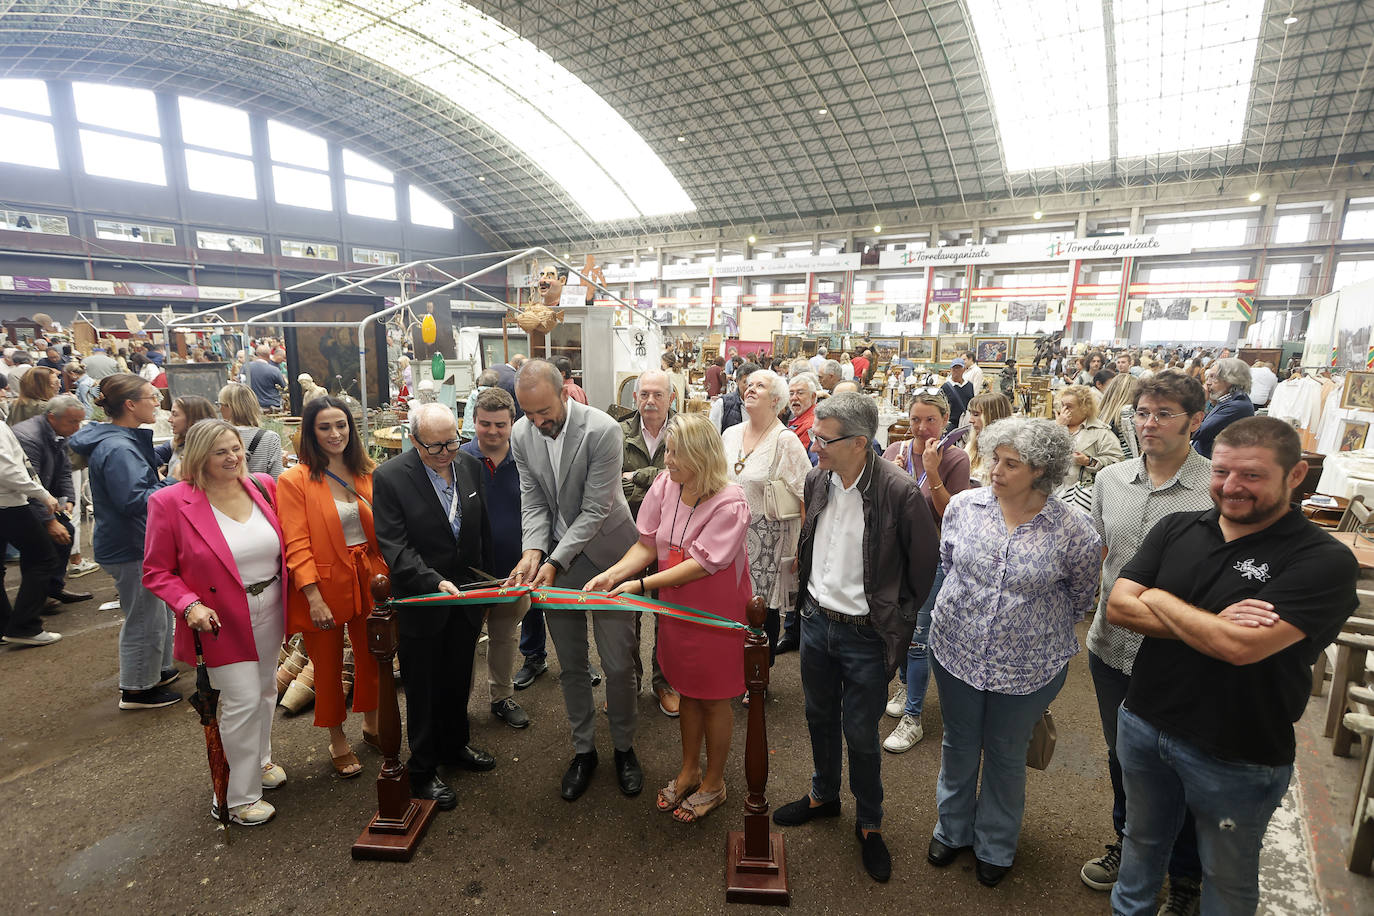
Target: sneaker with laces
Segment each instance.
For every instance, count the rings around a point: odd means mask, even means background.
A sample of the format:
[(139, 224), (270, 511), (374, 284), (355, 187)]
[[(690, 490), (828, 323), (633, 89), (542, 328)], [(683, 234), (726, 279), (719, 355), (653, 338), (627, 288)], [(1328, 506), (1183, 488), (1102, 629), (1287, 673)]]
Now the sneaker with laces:
[[(267, 823), (275, 816), (276, 808), (268, 802), (260, 800), (247, 804), (229, 807), (229, 819), (234, 823), (246, 826), (255, 826)], [(216, 803), (212, 801), (211, 810), (211, 818), (219, 820), (219, 809)]]
[(279, 788), (287, 782), (287, 774), (283, 767), (274, 763), (268, 763), (262, 767), (262, 778), (261, 782), (262, 788), (270, 790)]
[(84, 560), (79, 564), (73, 564), (68, 566), (67, 573), (67, 577), (80, 577), (95, 571), (100, 568), (97, 564), (89, 560)]
[(151, 709), (169, 706), (182, 700), (182, 695), (164, 687), (154, 687), (146, 690), (138, 691), (121, 689), (121, 698), (119, 702), (119, 709), (124, 710)]
[(885, 712), (887, 716), (895, 718), (901, 718), (903, 717), (907, 699), (907, 686), (899, 681), (898, 681), (894, 692), (886, 705)]
[(896, 727), (883, 743), (883, 749), (893, 753), (902, 753), (909, 750), (923, 739), (923, 728), (919, 718), (904, 714)]
[(50, 645), (61, 640), (61, 634), (47, 631), (41, 631), (31, 636), (7, 636), (6, 640), (8, 644), (29, 647), (38, 647)]
[(1106, 853), (1100, 857), (1090, 860), (1083, 865), (1080, 874), (1082, 881), (1090, 888), (1103, 891), (1110, 891), (1116, 883), (1121, 862), (1122, 845), (1118, 842), (1106, 846)]
[(1198, 916), (1200, 909), (1200, 883), (1193, 879), (1171, 876), (1167, 895), (1164, 903), (1157, 912), (1157, 916)]

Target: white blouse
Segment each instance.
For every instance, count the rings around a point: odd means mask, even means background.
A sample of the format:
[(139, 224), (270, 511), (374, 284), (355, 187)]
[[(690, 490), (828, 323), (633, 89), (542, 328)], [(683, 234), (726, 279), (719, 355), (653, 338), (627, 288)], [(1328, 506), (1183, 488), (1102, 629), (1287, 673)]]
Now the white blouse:
[[(802, 499), (806, 476), (812, 468), (805, 449), (796, 435), (780, 423), (770, 431), (748, 456), (744, 456), (742, 446), (744, 434), (749, 424), (746, 420), (726, 430), (722, 435), (730, 480), (741, 484), (753, 519), (763, 519), (765, 506), (764, 488), (773, 473), (775, 455), (777, 456), (776, 477), (784, 481), (789, 489), (798, 499)], [(741, 458), (744, 462), (743, 470), (737, 472), (734, 467)]]
[(258, 505), (254, 502), (251, 517), (241, 524), (212, 505), (213, 512), (232, 556), (242, 584), (246, 586), (268, 580), (281, 573), (281, 543), (275, 530)]
[(352, 546), (366, 542), (367, 538), (361, 522), (359, 506), (357, 502), (336, 499), (334, 500), (342, 528), (346, 546)]

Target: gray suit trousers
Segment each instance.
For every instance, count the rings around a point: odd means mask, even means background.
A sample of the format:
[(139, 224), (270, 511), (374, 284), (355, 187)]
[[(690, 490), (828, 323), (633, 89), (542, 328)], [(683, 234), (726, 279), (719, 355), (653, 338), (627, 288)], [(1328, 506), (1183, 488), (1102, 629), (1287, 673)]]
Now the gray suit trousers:
[[(590, 614), (596, 643), (605, 677), (609, 725), (615, 749), (624, 751), (633, 748), (637, 722), (635, 658), (638, 654), (635, 626), (636, 612), (596, 611)], [(556, 610), (545, 613), (545, 618), (561, 669), (560, 681), (576, 754), (595, 751), (596, 710), (590, 676), (587, 612)], [(565, 573), (557, 577), (555, 586), (578, 589), (602, 571), (582, 553)]]

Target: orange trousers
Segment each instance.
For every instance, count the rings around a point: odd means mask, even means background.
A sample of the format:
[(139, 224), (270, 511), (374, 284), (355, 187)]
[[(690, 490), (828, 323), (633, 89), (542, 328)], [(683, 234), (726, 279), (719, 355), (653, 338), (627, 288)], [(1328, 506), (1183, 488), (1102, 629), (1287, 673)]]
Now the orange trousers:
[[(342, 726), (346, 715), (342, 675), (344, 643), (343, 626), (326, 630), (305, 630), (302, 635), (306, 651), (313, 663), (315, 699), (314, 724), (320, 727)], [(367, 650), (366, 614), (357, 614), (345, 624), (353, 650), (354, 670), (353, 699), (353, 712), (365, 712), (377, 709), (378, 687), (378, 670), (376, 660)]]

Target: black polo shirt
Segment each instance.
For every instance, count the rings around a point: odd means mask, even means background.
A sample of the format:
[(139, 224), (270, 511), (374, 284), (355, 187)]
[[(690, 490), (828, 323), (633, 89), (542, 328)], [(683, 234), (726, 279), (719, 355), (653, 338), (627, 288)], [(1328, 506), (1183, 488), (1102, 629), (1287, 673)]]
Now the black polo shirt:
[(1216, 614), (1240, 599), (1257, 598), (1271, 603), (1282, 619), (1305, 633), (1305, 638), (1266, 659), (1241, 667), (1207, 656), (1179, 640), (1146, 637), (1136, 658), (1125, 706), (1162, 731), (1188, 741), (1223, 760), (1280, 766), (1293, 763), (1296, 754), (1292, 725), (1303, 713), (1310, 691), (1312, 665), (1318, 653), (1334, 640), (1342, 624), (1359, 604), (1355, 589), (1360, 569), (1349, 549), (1293, 510), (1265, 529), (1227, 543), (1218, 522), (1218, 509), (1173, 514), (1160, 519), (1119, 577), (1164, 590), (1193, 605)]

